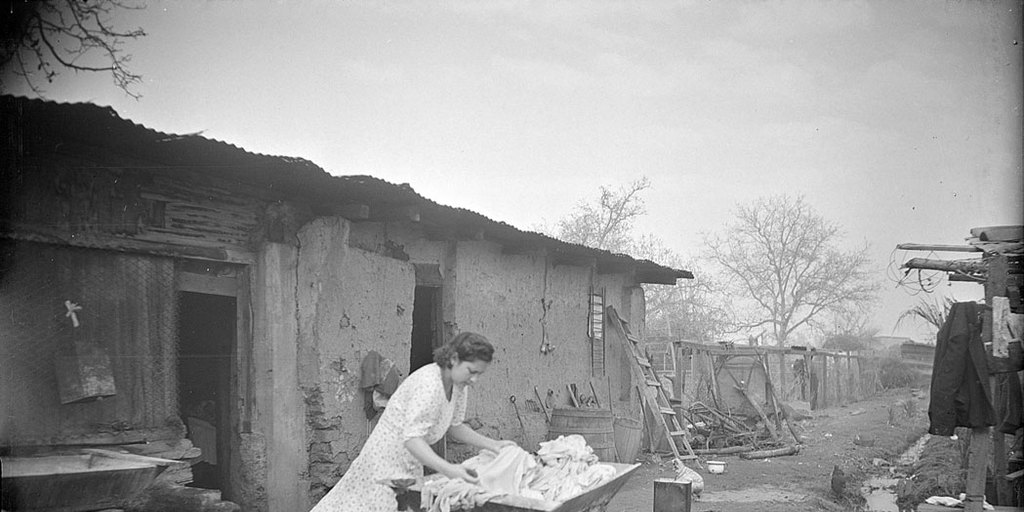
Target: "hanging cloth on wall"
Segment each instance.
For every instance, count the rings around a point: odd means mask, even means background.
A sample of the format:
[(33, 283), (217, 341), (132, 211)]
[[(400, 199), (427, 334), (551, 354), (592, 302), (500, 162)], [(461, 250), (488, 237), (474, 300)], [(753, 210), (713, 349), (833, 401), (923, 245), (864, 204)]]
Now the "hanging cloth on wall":
[(938, 333), (931, 384), (931, 394), (928, 412), (930, 421), (929, 433), (934, 435), (949, 436), (953, 435), (955, 427), (982, 427), (995, 425), (995, 416), (992, 404), (988, 365), (981, 337), (981, 324), (978, 304), (973, 302), (953, 303), (944, 324)]
[(368, 419), (372, 419), (381, 410), (386, 406), (386, 399), (394, 393), (400, 382), (401, 376), (393, 362), (389, 359), (383, 357), (375, 351), (370, 351), (364, 358), (361, 364), (360, 386), (364, 391), (364, 411)]

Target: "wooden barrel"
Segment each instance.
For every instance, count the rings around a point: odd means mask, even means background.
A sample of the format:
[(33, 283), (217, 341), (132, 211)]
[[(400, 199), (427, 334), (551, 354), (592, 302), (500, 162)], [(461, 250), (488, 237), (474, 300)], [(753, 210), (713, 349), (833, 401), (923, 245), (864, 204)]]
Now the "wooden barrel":
[(616, 462), (615, 442), (614, 437), (613, 416), (610, 410), (593, 408), (556, 408), (552, 411), (548, 434), (548, 440), (556, 439), (560, 435), (580, 434), (602, 462)]
[(641, 421), (631, 418), (615, 418), (614, 423), (614, 439), (618, 462), (628, 464), (633, 464), (639, 454), (643, 429), (643, 425)]

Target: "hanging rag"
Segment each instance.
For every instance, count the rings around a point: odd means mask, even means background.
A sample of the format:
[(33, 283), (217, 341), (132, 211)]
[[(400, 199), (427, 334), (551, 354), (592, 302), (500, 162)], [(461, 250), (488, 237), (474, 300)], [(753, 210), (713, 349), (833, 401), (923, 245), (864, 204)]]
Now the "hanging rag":
[(360, 388), (364, 390), (364, 411), (368, 419), (372, 419), (386, 406), (387, 400), (397, 389), (401, 379), (400, 374), (392, 361), (383, 357), (375, 351), (370, 351), (364, 358), (361, 365)]
[(973, 302), (953, 303), (945, 322), (938, 334), (931, 383), (931, 394), (928, 412), (930, 421), (929, 433), (933, 435), (952, 436), (956, 426), (974, 428), (995, 425), (995, 415), (992, 405), (987, 358), (981, 338), (981, 324), (978, 304)]

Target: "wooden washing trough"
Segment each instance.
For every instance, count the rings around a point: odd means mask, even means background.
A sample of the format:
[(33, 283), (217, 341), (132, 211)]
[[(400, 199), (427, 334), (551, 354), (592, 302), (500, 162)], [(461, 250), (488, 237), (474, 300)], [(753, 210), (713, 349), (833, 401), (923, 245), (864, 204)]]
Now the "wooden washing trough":
[(2, 457), (2, 486), (1, 495), (3, 510), (7, 511), (80, 512), (116, 508), (123, 505), (151, 484), (154, 479), (168, 466), (183, 462), (96, 449), (84, 449), (72, 454), (49, 455), (32, 457)]
[[(537, 511), (550, 512), (604, 512), (608, 503), (622, 487), (640, 464), (626, 464), (601, 462), (616, 468), (617, 472), (614, 478), (600, 485), (561, 503), (527, 498), (519, 496), (504, 496), (495, 498), (479, 507), (472, 509), (472, 512), (533, 512)], [(420, 505), (421, 498), (420, 491), (422, 486), (418, 483), (409, 488), (409, 491), (400, 496), (400, 504), (405, 503), (412, 510), (418, 512), (424, 512)]]

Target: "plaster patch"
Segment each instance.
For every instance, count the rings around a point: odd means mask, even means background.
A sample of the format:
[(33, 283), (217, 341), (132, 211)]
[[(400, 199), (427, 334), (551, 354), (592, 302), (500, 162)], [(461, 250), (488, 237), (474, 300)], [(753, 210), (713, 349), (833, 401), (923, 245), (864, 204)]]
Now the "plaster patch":
[(357, 399), (357, 394), (355, 390), (345, 385), (344, 379), (339, 377), (338, 388), (335, 397), (340, 404), (344, 404), (353, 402)]
[(328, 366), (333, 370), (338, 373), (347, 373), (348, 371), (345, 358), (339, 357), (337, 360), (333, 361)]

